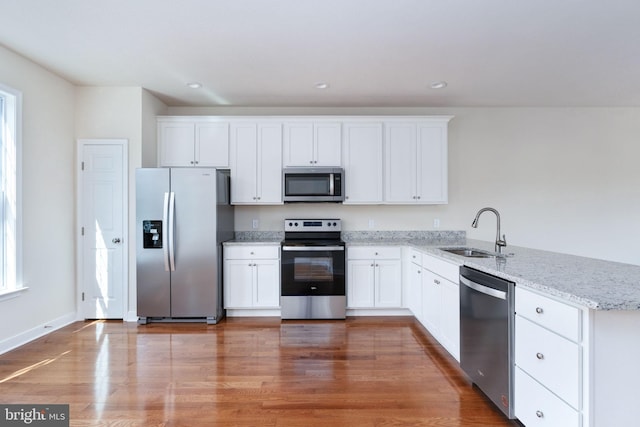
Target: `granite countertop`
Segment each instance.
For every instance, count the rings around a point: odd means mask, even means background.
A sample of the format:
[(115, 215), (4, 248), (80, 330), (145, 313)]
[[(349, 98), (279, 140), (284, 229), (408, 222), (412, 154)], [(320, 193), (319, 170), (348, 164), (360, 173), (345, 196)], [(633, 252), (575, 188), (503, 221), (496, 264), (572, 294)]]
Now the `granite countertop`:
[[(409, 242), (410, 246), (441, 258), (446, 259), (516, 282), (517, 286), (527, 287), (591, 309), (600, 310), (640, 310), (640, 266), (514, 246), (508, 246), (502, 250), (508, 257), (503, 259), (495, 258), (469, 258), (441, 251), (437, 245)], [(467, 239), (465, 244), (452, 246), (465, 246), (494, 251), (494, 243)]]
[[(377, 232), (343, 231), (342, 236), (348, 246), (407, 246), (460, 265), (465, 265), (508, 280), (514, 281), (517, 285), (536, 290), (569, 302), (588, 308), (598, 310), (640, 310), (640, 266), (508, 245), (503, 250), (507, 258), (469, 258), (449, 253), (438, 249), (444, 247), (471, 247), (491, 251), (495, 250), (493, 242), (489, 242), (467, 239), (464, 232), (449, 231), (427, 232), (418, 231), (400, 232)], [(285, 235), (278, 232), (267, 232), (263, 233), (247, 232), (241, 235), (236, 232), (236, 239), (223, 244), (228, 245), (279, 244)]]
[(405, 245), (446, 260), (477, 269), (514, 282), (519, 286), (537, 290), (565, 301), (574, 303), (594, 310), (640, 310), (640, 266), (508, 245), (503, 251), (507, 258), (470, 258), (449, 253), (438, 249), (444, 247), (471, 247), (494, 252), (494, 243), (468, 239), (453, 235), (445, 238), (435, 239), (406, 236), (377, 238), (368, 238), (364, 236), (355, 236), (346, 243), (351, 246), (370, 245)]
[(264, 239), (248, 240), (236, 239), (223, 242), (223, 246), (251, 246), (272, 245), (280, 245), (281, 241), (282, 240), (278, 240), (266, 238)]
[(236, 231), (233, 240), (223, 242), (223, 246), (231, 246), (268, 245), (280, 244), (284, 238), (284, 232), (278, 231)]

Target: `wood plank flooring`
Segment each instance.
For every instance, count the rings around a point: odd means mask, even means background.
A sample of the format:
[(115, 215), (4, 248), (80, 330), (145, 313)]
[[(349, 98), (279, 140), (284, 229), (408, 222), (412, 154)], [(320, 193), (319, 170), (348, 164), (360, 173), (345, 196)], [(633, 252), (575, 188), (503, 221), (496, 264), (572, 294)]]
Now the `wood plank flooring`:
[(0, 356), (0, 402), (5, 403), (70, 404), (71, 426), (305, 426), (385, 426), (494, 427), (519, 425), (507, 420), (466, 378), (455, 362), (413, 318), (379, 318), (350, 318), (345, 321), (281, 321), (277, 319), (230, 318), (217, 325), (185, 323), (139, 325), (114, 321), (77, 322), (40, 339)]

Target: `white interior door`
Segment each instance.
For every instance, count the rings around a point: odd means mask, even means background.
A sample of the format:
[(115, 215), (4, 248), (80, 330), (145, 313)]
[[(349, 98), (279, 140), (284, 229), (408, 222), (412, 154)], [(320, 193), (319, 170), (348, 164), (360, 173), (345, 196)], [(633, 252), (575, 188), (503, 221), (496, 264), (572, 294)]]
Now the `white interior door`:
[(79, 267), (80, 315), (86, 319), (121, 319), (125, 317), (127, 302), (127, 272), (128, 246), (126, 229), (127, 207), (127, 140), (79, 140), (79, 152), (80, 169), (78, 182), (80, 235), (79, 240)]

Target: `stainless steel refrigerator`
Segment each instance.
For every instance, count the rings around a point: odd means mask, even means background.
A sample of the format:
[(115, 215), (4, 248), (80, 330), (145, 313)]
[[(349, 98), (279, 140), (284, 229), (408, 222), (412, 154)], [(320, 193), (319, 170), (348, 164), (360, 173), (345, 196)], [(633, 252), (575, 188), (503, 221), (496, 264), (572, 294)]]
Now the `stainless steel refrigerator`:
[(136, 225), (137, 313), (140, 325), (152, 321), (205, 321), (211, 324), (217, 323), (224, 315), (222, 303), (222, 242), (234, 238), (234, 217), (233, 208), (230, 204), (230, 190), (229, 171), (209, 168), (142, 168), (136, 170)]

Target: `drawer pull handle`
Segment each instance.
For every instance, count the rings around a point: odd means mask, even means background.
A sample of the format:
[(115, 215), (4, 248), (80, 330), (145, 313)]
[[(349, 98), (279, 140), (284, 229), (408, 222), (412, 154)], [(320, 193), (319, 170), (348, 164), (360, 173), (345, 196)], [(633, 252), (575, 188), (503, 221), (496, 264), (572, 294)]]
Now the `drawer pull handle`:
[(539, 418), (543, 418), (544, 416), (543, 412), (539, 410), (536, 411), (536, 416)]
[(436, 279), (434, 279), (434, 283), (436, 284), (440, 284), (440, 281)]
[(542, 360), (544, 359), (544, 355), (541, 353), (537, 353), (536, 355), (537, 359)]
[(544, 310), (540, 307), (536, 307), (535, 311), (537, 312), (535, 313), (542, 314)]

